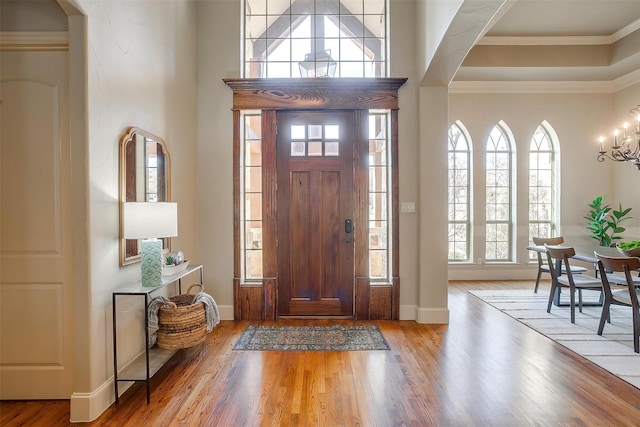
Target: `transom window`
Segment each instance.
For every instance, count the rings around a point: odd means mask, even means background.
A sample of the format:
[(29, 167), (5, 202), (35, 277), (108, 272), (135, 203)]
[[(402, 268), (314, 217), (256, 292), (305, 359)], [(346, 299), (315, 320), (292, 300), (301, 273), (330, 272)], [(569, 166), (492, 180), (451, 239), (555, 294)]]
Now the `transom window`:
[(512, 244), (512, 180), (513, 170), (512, 161), (513, 153), (511, 140), (508, 135), (506, 125), (501, 122), (492, 129), (486, 144), (486, 227), (485, 257), (486, 261), (493, 262), (508, 261), (512, 260), (511, 252)]
[(387, 0), (244, 0), (244, 77), (255, 78), (335, 77), (387, 77)]

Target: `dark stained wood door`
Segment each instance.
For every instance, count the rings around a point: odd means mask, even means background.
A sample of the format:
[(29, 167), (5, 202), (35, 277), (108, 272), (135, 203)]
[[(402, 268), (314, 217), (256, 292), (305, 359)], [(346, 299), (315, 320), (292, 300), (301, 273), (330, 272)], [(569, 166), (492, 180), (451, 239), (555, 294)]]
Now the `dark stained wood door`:
[(278, 310), (278, 316), (354, 316), (354, 233), (353, 226), (354, 186), (353, 167), (354, 113), (342, 111), (326, 112), (277, 112), (277, 178)]

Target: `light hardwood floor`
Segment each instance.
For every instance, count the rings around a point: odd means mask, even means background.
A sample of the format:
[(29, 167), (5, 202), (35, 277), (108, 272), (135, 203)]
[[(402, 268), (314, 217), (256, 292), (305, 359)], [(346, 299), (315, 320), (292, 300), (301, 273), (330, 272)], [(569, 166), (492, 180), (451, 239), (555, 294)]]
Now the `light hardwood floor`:
[[(146, 406), (144, 384), (134, 386), (122, 397), (118, 406), (113, 405), (90, 425), (101, 426), (339, 426), (628, 426), (640, 424), (640, 390), (632, 386), (468, 294), (468, 289), (522, 288), (533, 289), (534, 282), (452, 282), (449, 293), (450, 325), (421, 325), (411, 321), (376, 321), (391, 347), (391, 351), (333, 352), (257, 352), (232, 350), (233, 345), (249, 322), (223, 321), (201, 346), (179, 352), (152, 380), (151, 405)], [(32, 425), (53, 426), (69, 425), (69, 405), (67, 401), (41, 402), (0, 402), (0, 426)], [(314, 322), (296, 320), (286, 324), (305, 324)], [(548, 282), (538, 292), (548, 293)]]

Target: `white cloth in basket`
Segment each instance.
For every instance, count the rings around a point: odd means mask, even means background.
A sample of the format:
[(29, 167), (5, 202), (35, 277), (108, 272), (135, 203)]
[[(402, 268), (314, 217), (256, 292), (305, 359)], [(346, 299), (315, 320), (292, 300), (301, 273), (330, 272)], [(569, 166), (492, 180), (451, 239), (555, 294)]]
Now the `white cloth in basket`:
[(204, 292), (200, 292), (194, 297), (193, 303), (202, 302), (205, 306), (205, 311), (207, 323), (207, 333), (211, 332), (214, 326), (216, 326), (220, 321), (220, 317), (218, 308), (214, 298)]
[(157, 336), (157, 332), (159, 328), (158, 315), (158, 309), (159, 311), (158, 303), (163, 302), (169, 302), (170, 300), (163, 296), (159, 296), (152, 299), (147, 308), (148, 326), (148, 340), (147, 344), (149, 348), (156, 344)]

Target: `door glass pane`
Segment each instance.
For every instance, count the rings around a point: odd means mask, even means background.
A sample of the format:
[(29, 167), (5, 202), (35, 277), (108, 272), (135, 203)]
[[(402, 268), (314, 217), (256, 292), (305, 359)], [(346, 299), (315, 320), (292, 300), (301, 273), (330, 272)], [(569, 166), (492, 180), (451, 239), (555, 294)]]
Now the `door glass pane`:
[(261, 192), (262, 180), (262, 167), (245, 167), (245, 191), (248, 193), (254, 193)]
[(292, 142), (291, 143), (291, 156), (296, 157), (301, 156), (305, 156), (305, 143), (303, 142), (298, 141), (294, 141)]
[(312, 141), (308, 142), (308, 156), (322, 156), (322, 142), (320, 141)]
[(339, 139), (339, 125), (326, 125), (325, 128), (325, 138), (328, 139)]
[(305, 139), (305, 126), (303, 125), (292, 125), (291, 128), (291, 138), (294, 139)]
[(309, 135), (308, 138), (311, 139), (321, 139), (322, 137), (322, 125), (309, 125), (308, 128)]
[(245, 193), (245, 220), (262, 220), (262, 193)]
[(337, 142), (325, 142), (325, 156), (339, 156), (339, 143)]

